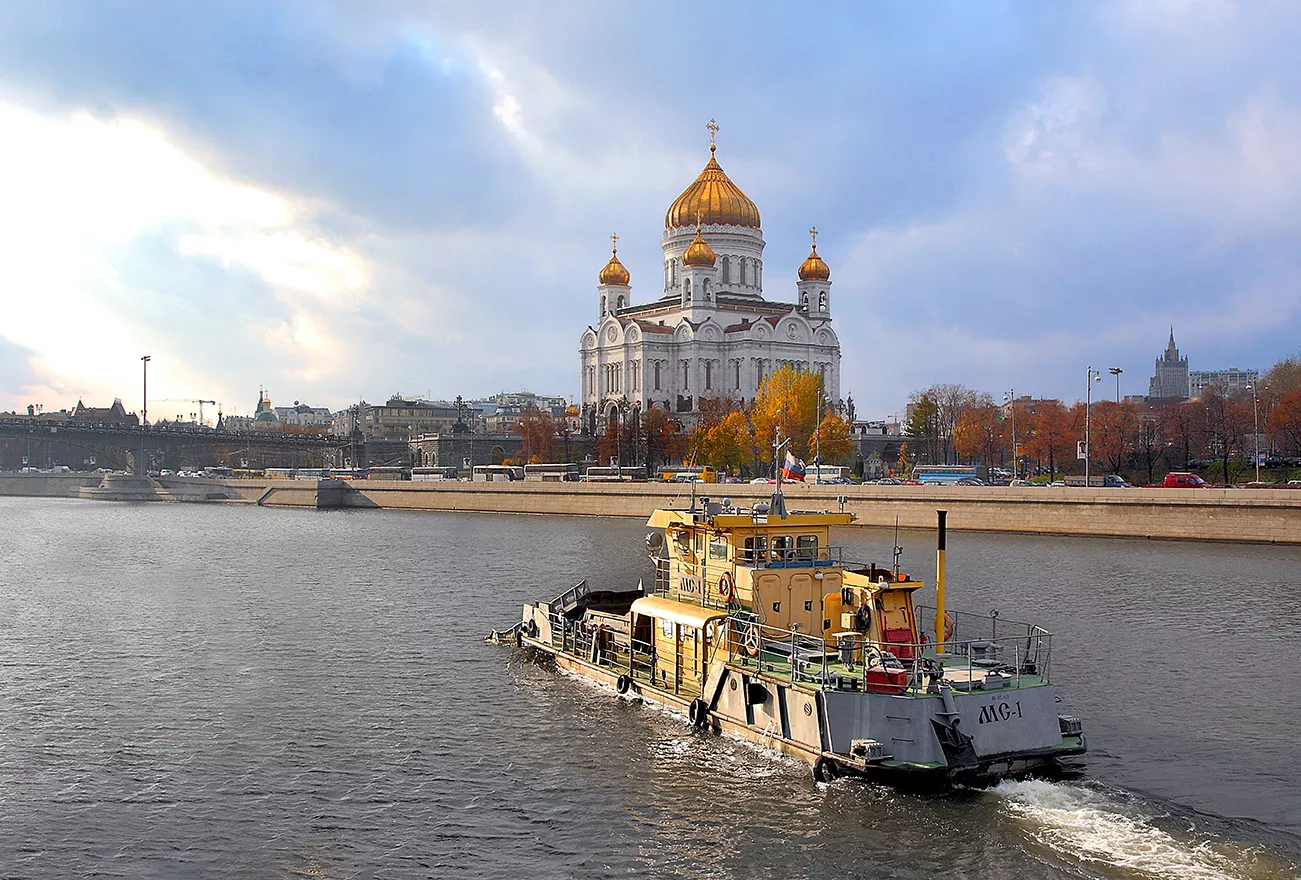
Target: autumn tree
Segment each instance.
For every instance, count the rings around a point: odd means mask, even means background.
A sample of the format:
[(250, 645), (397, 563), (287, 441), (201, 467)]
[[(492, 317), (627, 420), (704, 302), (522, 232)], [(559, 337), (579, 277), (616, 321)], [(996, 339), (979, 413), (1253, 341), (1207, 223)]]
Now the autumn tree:
[(1301, 387), (1280, 397), (1270, 413), (1268, 424), (1271, 434), (1278, 440), (1284, 451), (1292, 455), (1301, 455)]
[(1057, 467), (1072, 456), (1075, 444), (1075, 432), (1070, 413), (1059, 400), (1044, 400), (1036, 403), (1029, 415), (1026, 445), (1030, 455), (1040, 462), (1047, 461), (1050, 481), (1055, 480)]
[(683, 431), (681, 424), (666, 411), (651, 406), (646, 411), (642, 420), (642, 434), (644, 438), (648, 473), (652, 473), (662, 464), (680, 460), (687, 447), (687, 437)]
[(1221, 463), (1225, 484), (1231, 482), (1230, 471), (1230, 461), (1236, 454), (1240, 454), (1241, 440), (1252, 430), (1252, 416), (1251, 401), (1240, 396), (1227, 396), (1213, 384), (1203, 394), (1199, 401), (1204, 411), (1205, 431), (1211, 453)]
[(853, 450), (853, 440), (847, 420), (836, 413), (830, 413), (824, 417), (808, 446), (809, 459), (812, 460), (821, 455), (821, 461), (836, 464), (843, 464), (851, 458)]
[(956, 453), (969, 459), (980, 458), (986, 467), (992, 467), (1006, 447), (1006, 432), (1001, 410), (991, 400), (966, 409), (959, 417), (953, 433), (953, 448)]
[[(916, 408), (925, 402), (926, 408), (922, 425), (926, 434), (914, 434), (909, 432), (910, 436), (924, 438), (930, 447), (931, 463), (948, 463), (954, 450), (953, 443), (956, 427), (964, 412), (973, 407), (993, 402), (988, 394), (953, 384), (939, 384), (931, 387), (922, 392), (914, 392), (910, 397), (910, 406)], [(910, 428), (914, 426), (910, 417)]]
[(1120, 473), (1135, 447), (1137, 434), (1138, 416), (1136, 408), (1131, 404), (1103, 401), (1094, 405), (1091, 423), (1091, 452), (1093, 459), (1102, 462), (1111, 473)]
[(821, 376), (785, 365), (774, 371), (761, 385), (751, 407), (750, 422), (759, 457), (769, 463), (778, 427), (784, 439), (789, 438), (791, 451), (806, 449), (818, 423), (818, 414), (823, 392)]
[(748, 422), (744, 413), (738, 409), (734, 409), (707, 428), (697, 427), (693, 445), (696, 463), (728, 471), (739, 471), (744, 464), (752, 460), (754, 450)]
[(926, 392), (915, 392), (910, 397), (903, 433), (914, 440), (914, 447), (919, 447), (924, 461), (934, 463), (939, 461), (939, 442), (938, 407)]
[(556, 426), (550, 414), (533, 407), (527, 407), (513, 428), (513, 432), (522, 439), (522, 449), (520, 455), (521, 460), (537, 463), (536, 461), (550, 461), (554, 454), (556, 439)]

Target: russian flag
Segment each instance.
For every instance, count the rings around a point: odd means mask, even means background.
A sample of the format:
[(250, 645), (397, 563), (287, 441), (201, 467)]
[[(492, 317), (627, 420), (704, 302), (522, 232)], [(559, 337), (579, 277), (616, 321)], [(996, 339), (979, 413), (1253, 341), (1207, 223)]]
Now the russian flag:
[(782, 478), (789, 480), (803, 481), (805, 476), (805, 463), (801, 460), (795, 458), (791, 452), (787, 451), (782, 471)]

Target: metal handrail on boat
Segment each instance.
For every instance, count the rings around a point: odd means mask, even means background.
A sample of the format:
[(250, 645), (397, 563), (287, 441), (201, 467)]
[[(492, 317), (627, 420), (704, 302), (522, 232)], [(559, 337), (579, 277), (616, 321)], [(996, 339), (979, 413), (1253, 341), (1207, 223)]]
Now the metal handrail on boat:
[(814, 685), (823, 690), (875, 691), (917, 696), (928, 693), (945, 677), (957, 689), (1020, 687), (1049, 683), (1047, 662), (1051, 649), (1051, 633), (1038, 627), (1004, 645), (983, 638), (948, 642), (944, 655), (937, 655), (931, 642), (905, 643), (872, 641), (859, 633), (837, 633), (834, 640), (818, 635), (764, 625), (745, 612), (729, 617), (728, 662), (755, 666), (759, 671), (790, 678), (791, 682)]

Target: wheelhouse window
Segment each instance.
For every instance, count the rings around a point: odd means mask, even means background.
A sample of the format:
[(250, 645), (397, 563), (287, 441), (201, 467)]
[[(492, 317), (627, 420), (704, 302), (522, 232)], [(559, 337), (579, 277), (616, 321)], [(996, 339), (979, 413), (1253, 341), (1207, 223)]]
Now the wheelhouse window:
[(806, 561), (810, 562), (817, 559), (818, 551), (818, 535), (800, 535), (796, 540), (796, 559), (799, 561)]
[(764, 557), (767, 544), (766, 536), (752, 536), (744, 538), (744, 548), (742, 553), (742, 557), (745, 562), (752, 563)]
[(771, 556), (773, 561), (778, 562), (789, 562), (794, 560), (794, 539), (790, 536), (773, 536), (771, 544)]
[(709, 549), (709, 560), (727, 560), (727, 555), (728, 543), (725, 537), (719, 536), (712, 536)]

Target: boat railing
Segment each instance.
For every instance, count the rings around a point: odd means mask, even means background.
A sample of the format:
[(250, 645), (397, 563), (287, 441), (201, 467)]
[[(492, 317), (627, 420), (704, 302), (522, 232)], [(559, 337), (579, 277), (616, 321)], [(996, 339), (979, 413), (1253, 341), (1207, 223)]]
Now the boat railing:
[(736, 551), (736, 564), (758, 568), (786, 568), (839, 566), (843, 564), (845, 547), (837, 546), (808, 546), (810, 547), (758, 548), (743, 548)]
[(727, 642), (729, 662), (790, 678), (791, 682), (816, 686), (824, 690), (861, 691), (917, 696), (934, 692), (945, 678), (951, 686), (959, 690), (1013, 688), (1048, 683), (1048, 661), (1051, 651), (1051, 633), (1038, 627), (1001, 642), (980, 638), (946, 642), (944, 654), (936, 654), (934, 645), (926, 641), (908, 643), (875, 641), (858, 632), (840, 632), (830, 637), (764, 625), (750, 612), (736, 612), (728, 620), (729, 632)]
[(578, 657), (615, 675), (626, 674), (635, 681), (656, 686), (684, 696), (697, 696), (701, 693), (698, 679), (686, 674), (686, 665), (696, 665), (704, 658), (671, 653), (661, 658), (653, 641), (638, 639), (633, 632), (579, 618), (575, 619), (554, 611), (549, 616), (552, 647), (561, 652)]
[[(1050, 654), (1045, 650), (1051, 641), (1051, 633), (1038, 625), (1003, 618), (996, 608), (985, 615), (969, 612), (950, 610), (946, 612), (952, 623), (951, 638), (946, 639), (946, 648), (951, 653), (967, 654), (973, 649), (980, 656), (996, 647), (1011, 644), (1019, 645), (1023, 656), (1046, 676), (1049, 670)], [(915, 609), (915, 617), (921, 630), (926, 632), (932, 629), (936, 608), (919, 604)]]

